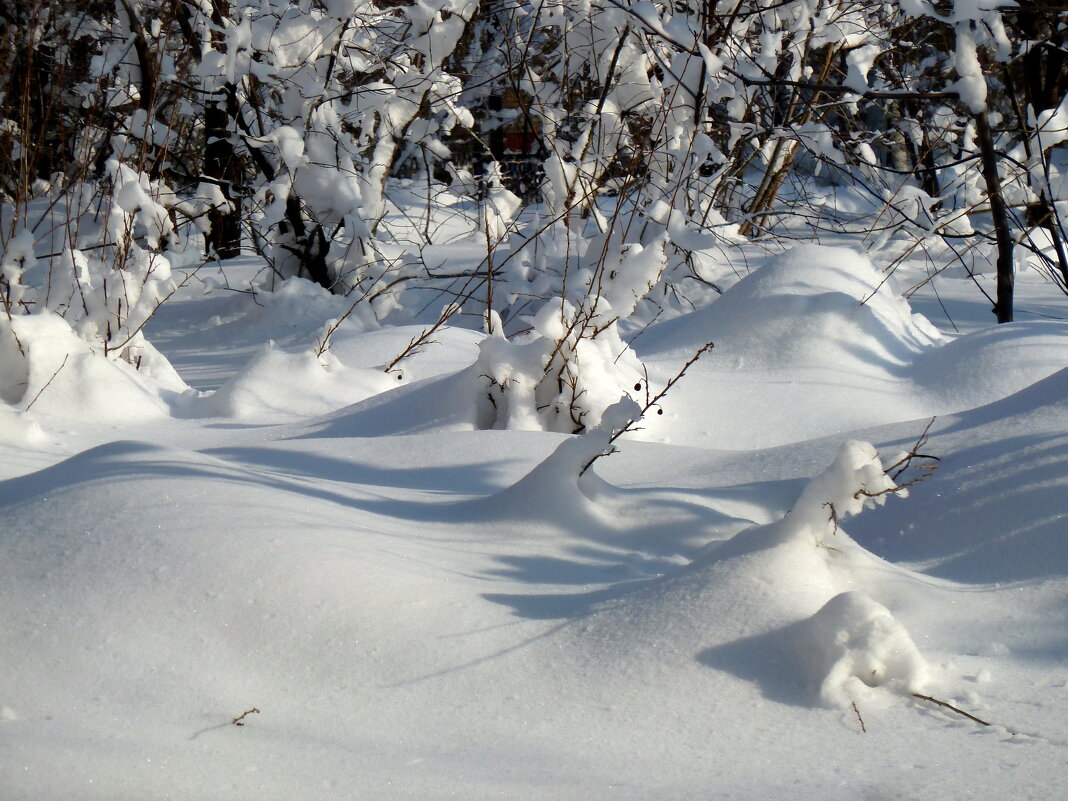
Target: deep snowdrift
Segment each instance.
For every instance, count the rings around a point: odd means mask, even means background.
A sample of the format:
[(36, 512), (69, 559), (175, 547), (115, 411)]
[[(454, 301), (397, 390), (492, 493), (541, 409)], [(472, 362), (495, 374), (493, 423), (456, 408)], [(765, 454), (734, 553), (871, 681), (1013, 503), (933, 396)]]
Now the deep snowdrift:
[(665, 441), (735, 449), (766, 447), (888, 423), (975, 408), (1021, 390), (1062, 366), (1068, 327), (1058, 322), (1023, 323), (978, 331), (950, 342), (896, 293), (897, 278), (883, 274), (866, 258), (849, 249), (804, 245), (782, 255), (740, 281), (720, 301), (692, 314), (653, 327), (636, 340), (637, 351), (664, 379), (695, 347), (712, 340), (716, 350), (691, 369), (691, 377), (669, 398), (664, 419), (650, 422), (650, 435)]
[[(15, 405), (2, 405), (0, 520), (0, 794), (6, 799), (435, 798), (1055, 798), (1066, 790), (1068, 561), (1063, 510), (1068, 478), (1068, 374), (1061, 321), (980, 327), (954, 340), (917, 315), (869, 260), (846, 250), (806, 247), (770, 261), (706, 309), (652, 327), (633, 340), (656, 385), (706, 340), (717, 343), (634, 434), (617, 441), (620, 451), (577, 475), (634, 409), (623, 405), (583, 438), (536, 431), (477, 431), (479, 334), (447, 328), (397, 375), (381, 371), (418, 333), (347, 320), (322, 357), (312, 353), (325, 325), (345, 312), (332, 299), (296, 285), (261, 303), (286, 303), (287, 315), (273, 319), (248, 299), (186, 293), (164, 308), (148, 333), (184, 376), (102, 360), (52, 318), (32, 321), (27, 392)], [(939, 458), (937, 470), (899, 496), (883, 469), (912, 448), (933, 416), (922, 452)], [(945, 280), (939, 291), (984, 313), (969, 285)], [(919, 479), (932, 459), (916, 458), (897, 482)], [(913, 693), (939, 698), (992, 724), (987, 727)]]

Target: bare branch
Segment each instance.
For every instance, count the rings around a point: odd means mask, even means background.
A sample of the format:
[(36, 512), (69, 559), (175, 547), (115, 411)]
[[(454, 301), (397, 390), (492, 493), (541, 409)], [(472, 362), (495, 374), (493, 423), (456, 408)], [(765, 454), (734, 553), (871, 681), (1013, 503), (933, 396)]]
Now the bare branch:
[(950, 703), (943, 701), (931, 696), (918, 693), (912, 693), (913, 697), (933, 703), (941, 707), (946, 708), (971, 720), (983, 726), (990, 726), (992, 724)]
[[(610, 447), (621, 436), (629, 431), (635, 430), (635, 426), (645, 415), (649, 410), (658, 405), (660, 400), (664, 398), (674, 385), (683, 378), (689, 368), (705, 354), (714, 348), (714, 342), (708, 342), (696, 351), (690, 358), (656, 395), (649, 399), (647, 390), (647, 399), (638, 416), (630, 420), (622, 427), (614, 432), (608, 440)], [(583, 475), (599, 458), (617, 452), (613, 446), (606, 450), (593, 456), (581, 469), (579, 475)], [(663, 410), (658, 410), (659, 415)], [(648, 388), (648, 380), (645, 384)]]

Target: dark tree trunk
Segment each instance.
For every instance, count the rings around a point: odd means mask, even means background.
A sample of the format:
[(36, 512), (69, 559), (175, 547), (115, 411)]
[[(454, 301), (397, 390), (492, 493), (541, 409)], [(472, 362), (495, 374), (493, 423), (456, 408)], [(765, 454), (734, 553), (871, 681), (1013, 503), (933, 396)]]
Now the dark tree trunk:
[(217, 184), (230, 204), (229, 210), (213, 206), (208, 215), (210, 229), (206, 238), (207, 249), (219, 258), (231, 258), (240, 254), (241, 234), (241, 198), (238, 188), (241, 177), (241, 164), (231, 137), (236, 101), (234, 85), (228, 84), (225, 88), (225, 102), (209, 103), (205, 109), (205, 134), (206, 140), (203, 171), (206, 178)]
[(1013, 294), (1014, 288), (1013, 241), (1007, 208), (1003, 197), (996, 153), (986, 111), (975, 114), (978, 145), (981, 151), (982, 171), (984, 176), (997, 245), (997, 260), (996, 265), (997, 289), (994, 310), (998, 323), (1013, 322)]
[[(237, 111), (236, 87), (228, 82), (222, 89), (223, 97), (209, 100), (205, 108), (205, 144), (203, 172), (206, 178), (217, 184), (230, 204), (229, 209), (214, 207), (208, 213), (210, 228), (206, 238), (206, 248), (220, 258), (232, 258), (240, 254), (241, 232), (241, 198), (238, 189), (242, 173), (240, 160), (235, 150), (232, 138)], [(228, 0), (213, 0), (211, 18), (217, 28), (212, 34), (213, 46), (222, 48), (222, 27), (224, 18), (229, 14)]]
[[(1024, 109), (1018, 109), (1022, 127), (1027, 125), (1026, 108), (1035, 114), (1058, 106), (1068, 90), (1068, 53), (1065, 48), (1068, 38), (1062, 19), (1064, 12), (1062, 6), (1041, 2), (1029, 2), (1021, 5), (1016, 14), (1021, 31), (1032, 43), (1019, 58), (1019, 73), (1022, 77)], [(1058, 225), (1058, 216), (1051, 199), (1043, 189), (1036, 189), (1038, 200), (1027, 207), (1028, 225), (1044, 228), (1050, 237), (1057, 257), (1057, 265), (1066, 290), (1068, 290), (1068, 256), (1063, 229)], [(1015, 94), (1015, 80), (1012, 67), (1006, 66), (1007, 87)]]

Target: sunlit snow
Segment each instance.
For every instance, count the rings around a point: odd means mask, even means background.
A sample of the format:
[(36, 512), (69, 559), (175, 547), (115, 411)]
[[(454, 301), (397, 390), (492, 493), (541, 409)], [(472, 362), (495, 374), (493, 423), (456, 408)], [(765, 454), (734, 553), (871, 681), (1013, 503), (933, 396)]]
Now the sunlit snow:
[[(43, 313), (13, 320), (28, 349), (22, 400), (0, 408), (0, 799), (603, 799), (859, 799), (1060, 798), (1068, 759), (1068, 322), (1027, 318), (1064, 300), (1032, 274), (1020, 275), (1018, 324), (996, 327), (972, 281), (941, 276), (933, 294), (901, 295), (927, 273), (908, 261), (891, 277), (847, 241), (722, 261), (725, 294), (705, 307), (624, 335), (636, 357), (602, 354), (589, 391), (605, 394), (584, 436), (562, 434), (515, 409), (487, 417), (488, 377), (533, 395), (544, 348), (448, 325), (392, 372), (382, 370), (423, 330), (419, 325), (382, 328), (355, 313), (322, 340), (349, 304), (298, 278), (256, 293), (232, 292), (259, 269), (249, 259), (206, 269), (151, 319), (140, 367), (99, 357), (58, 318)], [(609, 454), (578, 475), (625, 422), (708, 340), (716, 344)], [(893, 483), (883, 470), (913, 450), (930, 424), (927, 440)], [(638, 378), (633, 398), (611, 406), (613, 387)], [(470, 253), (458, 235), (452, 256)]]

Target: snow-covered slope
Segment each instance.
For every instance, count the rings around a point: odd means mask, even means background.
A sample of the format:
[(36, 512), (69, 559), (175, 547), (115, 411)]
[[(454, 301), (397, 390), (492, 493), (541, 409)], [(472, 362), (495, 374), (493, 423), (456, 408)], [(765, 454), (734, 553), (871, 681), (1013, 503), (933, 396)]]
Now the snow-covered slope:
[[(37, 338), (36, 404), (26, 412), (4, 407), (0, 496), (0, 799), (190, 799), (859, 799), (1058, 798), (1068, 789), (1063, 767), (1068, 756), (1068, 557), (1064, 514), (1068, 467), (1068, 372), (1061, 321), (980, 327), (956, 339), (917, 315), (867, 259), (844, 250), (804, 247), (768, 263), (707, 308), (648, 329), (634, 343), (656, 383), (673, 374), (696, 346), (716, 341), (639, 432), (580, 478), (577, 472), (607, 441), (603, 429), (579, 438), (544, 432), (475, 430), (477, 333), (445, 329), (398, 378), (380, 370), (415, 334), (357, 322), (339, 328), (325, 359), (309, 350), (337, 307), (303, 286), (281, 291), (289, 312), (272, 323), (258, 306), (187, 294), (163, 309), (149, 334), (196, 390), (163, 369), (146, 375), (108, 363), (51, 376), (68, 346), (55, 331)], [(911, 449), (930, 422), (924, 458), (916, 458), (898, 482), (927, 477), (898, 496), (882, 469)], [(947, 283), (942, 292), (980, 308), (967, 283)], [(918, 695), (942, 700), (991, 724), (987, 726)], [(283, 321), (314, 317), (301, 334)]]

